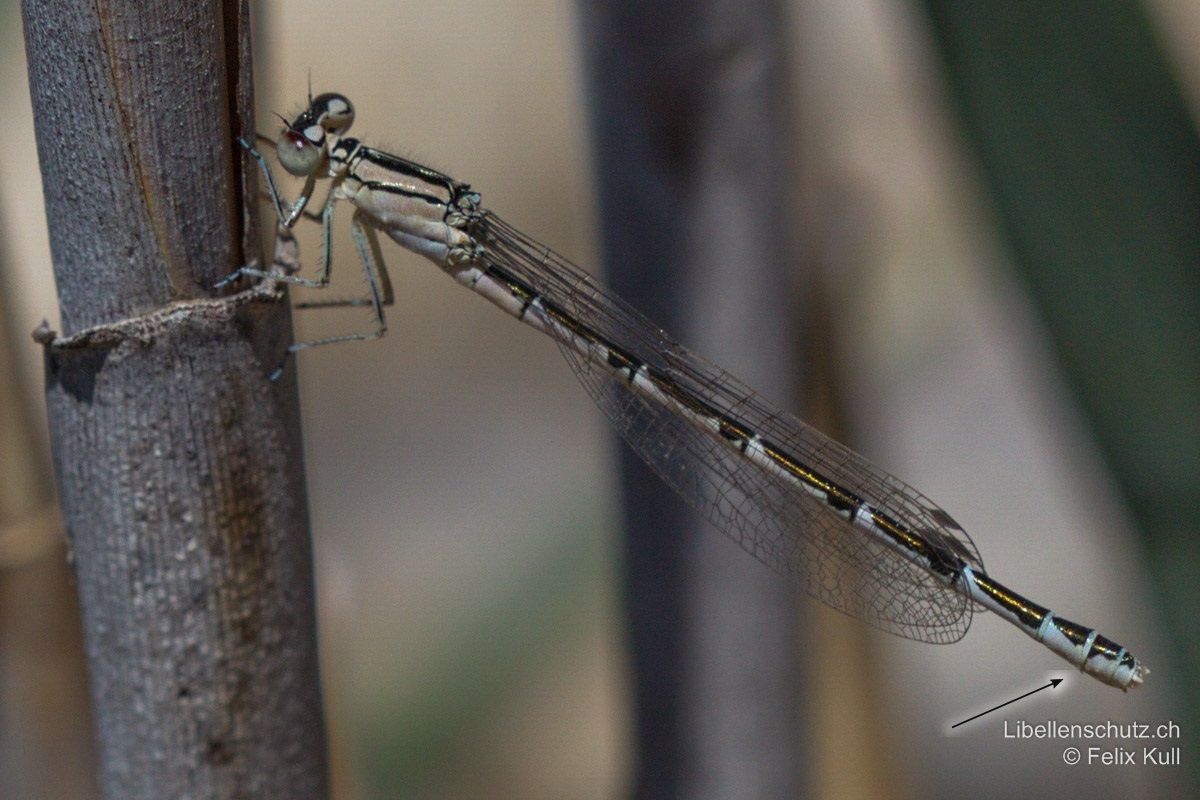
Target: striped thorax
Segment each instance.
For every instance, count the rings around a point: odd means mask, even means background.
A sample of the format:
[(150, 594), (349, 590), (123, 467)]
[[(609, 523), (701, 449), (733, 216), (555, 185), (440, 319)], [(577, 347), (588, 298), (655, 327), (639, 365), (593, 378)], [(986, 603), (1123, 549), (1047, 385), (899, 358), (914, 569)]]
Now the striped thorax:
[(351, 102), (341, 94), (325, 93), (311, 99), (309, 107), (288, 125), (276, 146), (281, 163), (293, 176), (310, 177), (324, 166), (332, 183), (332, 200), (347, 200), (368, 217), (372, 225), (409, 249), (429, 258), (441, 266), (456, 266), (476, 259), (478, 246), (466, 230), (479, 216), (479, 196), (466, 184), (411, 161), (366, 146), (357, 140), (343, 135), (355, 119)]

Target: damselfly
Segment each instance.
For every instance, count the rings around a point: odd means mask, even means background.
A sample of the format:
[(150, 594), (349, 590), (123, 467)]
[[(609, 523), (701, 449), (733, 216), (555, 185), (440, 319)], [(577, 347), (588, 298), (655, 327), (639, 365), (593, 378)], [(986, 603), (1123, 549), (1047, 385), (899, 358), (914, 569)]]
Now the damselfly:
[(926, 642), (950, 643), (963, 637), (978, 606), (990, 609), (1085, 672), (1124, 691), (1141, 683), (1149, 672), (1126, 648), (1013, 592), (988, 576), (973, 541), (950, 515), (918, 491), (794, 417), (774, 409), (726, 371), (694, 355), (581, 270), (481, 206), (479, 195), (463, 182), (345, 136), (355, 112), (346, 96), (321, 93), (285, 128), (276, 144), (279, 161), (289, 173), (306, 180), (298, 200), (289, 206), (281, 198), (268, 163), (244, 141), (261, 166), (282, 225), (289, 228), (303, 215), (320, 179), (329, 179), (330, 190), (318, 217), (323, 227), (323, 251), (316, 279), (243, 268), (222, 281), (221, 286), (240, 276), (260, 276), (316, 287), (327, 286), (330, 272), (333, 211), (340, 200), (355, 206), (351, 227), (370, 289), (367, 298), (306, 305), (369, 305), (376, 324), (371, 332), (293, 344), (292, 351), (319, 344), (377, 337), (385, 332), (383, 309), (393, 298), (375, 232), (380, 229), (405, 248), (428, 258), (453, 278), (523, 322), (553, 338), (587, 391), (630, 445), (670, 485), (741, 546), (813, 597), (886, 631)]

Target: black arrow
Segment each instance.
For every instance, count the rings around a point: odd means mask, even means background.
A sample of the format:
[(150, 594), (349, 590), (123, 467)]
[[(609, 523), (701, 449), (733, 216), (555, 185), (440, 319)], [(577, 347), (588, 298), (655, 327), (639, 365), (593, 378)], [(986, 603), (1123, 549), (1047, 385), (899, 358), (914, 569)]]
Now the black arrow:
[(971, 721), (1024, 698), (1041, 691), (1047, 688), (1056, 687), (1064, 680), (1060, 678), (1049, 680), (1049, 683), (996, 706), (952, 725), (952, 729)]

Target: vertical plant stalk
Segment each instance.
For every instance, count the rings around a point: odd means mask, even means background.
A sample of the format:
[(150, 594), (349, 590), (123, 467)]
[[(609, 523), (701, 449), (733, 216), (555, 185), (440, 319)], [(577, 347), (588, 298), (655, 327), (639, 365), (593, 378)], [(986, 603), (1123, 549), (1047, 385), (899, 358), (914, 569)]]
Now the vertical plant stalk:
[(46, 392), (55, 469), (80, 594), (104, 795), (115, 800), (173, 797), (326, 798), (327, 762), (317, 665), (311, 556), (296, 388), (291, 372), (277, 385), (265, 380), (290, 339), (290, 315), (281, 294), (269, 290), (240, 300), (211, 298), (213, 282), (257, 254), (253, 170), (233, 138), (253, 135), (247, 4), (174, 0), (145, 4), (25, 0), (23, 10), (31, 89), (64, 339), (46, 333)]
[[(796, 396), (798, 355), (791, 332), (798, 321), (798, 298), (790, 292), (797, 252), (787, 234), (796, 224), (787, 199), (792, 188), (784, 15), (778, 2), (715, 0), (693, 3), (608, 0), (580, 3), (606, 272), (613, 289), (685, 342), (721, 363), (737, 364), (742, 377), (777, 401)], [(798, 599), (787, 583), (747, 556), (683, 503), (628, 450), (622, 460), (627, 545), (624, 560), (635, 705), (633, 797), (799, 797), (804, 783), (801, 736), (802, 671)]]

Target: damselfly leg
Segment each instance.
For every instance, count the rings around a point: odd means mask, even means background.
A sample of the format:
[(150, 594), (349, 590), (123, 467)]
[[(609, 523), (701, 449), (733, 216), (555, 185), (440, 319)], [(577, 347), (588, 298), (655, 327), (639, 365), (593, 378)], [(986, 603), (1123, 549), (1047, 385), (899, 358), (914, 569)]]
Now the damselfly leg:
[[(384, 264), (375, 232), (361, 213), (356, 211), (351, 222), (351, 229), (369, 291), (362, 297), (297, 302), (295, 308), (371, 307), (373, 330), (333, 336), (293, 343), (269, 377), (273, 381), (279, 378), (290, 356), (301, 350), (323, 345), (380, 338), (387, 331), (383, 308), (394, 304), (394, 292)], [(327, 195), (320, 211), (316, 213), (306, 210), (316, 186), (315, 171), (307, 176), (305, 184), (297, 201), (291, 205), (283, 198), (270, 166), (259, 151), (243, 139), (238, 139), (239, 144), (245, 148), (260, 167), (267, 184), (267, 193), (276, 212), (279, 228), (289, 231), (300, 218), (318, 221), (322, 229), (322, 243), (320, 264), (316, 278), (259, 269), (253, 266), (241, 267), (217, 283), (214, 288), (221, 288), (243, 277), (270, 279), (311, 288), (322, 289), (328, 287), (331, 275), (333, 222), (336, 199), (335, 186)], [(275, 143), (260, 134), (259, 139)]]

